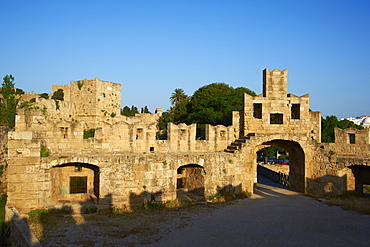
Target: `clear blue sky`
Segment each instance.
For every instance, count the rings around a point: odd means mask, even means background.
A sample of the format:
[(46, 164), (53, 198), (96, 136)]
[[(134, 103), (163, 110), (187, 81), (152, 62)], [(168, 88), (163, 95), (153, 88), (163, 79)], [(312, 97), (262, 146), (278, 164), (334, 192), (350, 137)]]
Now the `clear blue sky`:
[(157, 108), (170, 109), (169, 97), (175, 88), (181, 88), (189, 95), (202, 86), (215, 82), (223, 82), (235, 87), (244, 86), (260, 94), (262, 90), (262, 69), (288, 69), (288, 91), (299, 96), (310, 93), (311, 110), (321, 111), (323, 116), (332, 115), (339, 117), (370, 115), (370, 0), (343, 0), (241, 1), (193, 0), (173, 1), (75, 0), (34, 0), (30, 1), (0, 0), (0, 77), (11, 74), (15, 77), (15, 86), (29, 92), (51, 92), (51, 84), (68, 84), (73, 80), (97, 78), (122, 84), (122, 105), (148, 106), (152, 112)]

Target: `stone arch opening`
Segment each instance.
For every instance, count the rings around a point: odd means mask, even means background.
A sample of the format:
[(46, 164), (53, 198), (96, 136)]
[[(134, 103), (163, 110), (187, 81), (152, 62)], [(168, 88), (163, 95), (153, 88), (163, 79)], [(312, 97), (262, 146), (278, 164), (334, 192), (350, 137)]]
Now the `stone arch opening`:
[(177, 190), (182, 190), (186, 192), (192, 193), (199, 196), (204, 196), (204, 178), (205, 172), (203, 167), (199, 165), (195, 164), (187, 164), (189, 165), (180, 166), (177, 170), (177, 187), (176, 185)]
[(290, 187), (289, 180), (289, 174), (290, 170), (289, 161), (289, 152), (281, 147), (273, 146), (267, 145), (269, 146), (264, 147), (256, 152), (257, 158), (257, 174), (267, 177), (275, 182), (279, 183), (287, 187)]
[(370, 195), (370, 166), (358, 165), (353, 165), (348, 167), (352, 170), (352, 172), (355, 178), (355, 190), (358, 194), (363, 195)]
[(289, 153), (289, 173), (288, 178), (286, 178), (290, 188), (299, 192), (305, 192), (305, 154), (301, 146), (298, 142), (280, 139), (276, 139), (267, 141), (257, 146), (255, 150), (256, 152), (264, 147), (273, 146), (279, 147), (285, 150)]
[(84, 202), (91, 202), (97, 205), (99, 198), (99, 192), (100, 182), (99, 171), (99, 167), (86, 163), (82, 163), (75, 162), (69, 163), (62, 164), (55, 166), (50, 169), (52, 185), (52, 201), (58, 204)]

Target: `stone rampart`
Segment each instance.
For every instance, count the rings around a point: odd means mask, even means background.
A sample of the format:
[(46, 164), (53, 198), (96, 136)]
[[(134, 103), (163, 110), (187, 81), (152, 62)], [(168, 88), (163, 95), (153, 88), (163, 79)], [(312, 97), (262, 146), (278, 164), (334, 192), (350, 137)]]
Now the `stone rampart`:
[[(336, 143), (321, 143), (321, 113), (310, 111), (308, 94), (299, 97), (287, 92), (287, 70), (281, 71), (277, 69), (270, 71), (266, 69), (264, 73), (263, 93), (253, 97), (245, 94), (242, 100), (242, 111), (232, 113), (232, 126), (206, 126), (206, 140), (196, 140), (196, 124), (167, 124), (167, 140), (158, 140), (158, 120), (162, 112), (160, 108), (153, 114), (146, 113), (128, 117), (119, 115), (121, 85), (96, 79), (90, 80), (71, 81), (70, 85), (53, 86), (53, 91), (64, 89), (64, 101), (58, 100), (37, 98), (35, 103), (28, 109), (18, 109), (15, 130), (8, 133), (8, 205), (15, 207), (22, 213), (38, 208), (44, 208), (74, 204), (113, 205), (117, 207), (128, 207), (139, 204), (146, 200), (163, 201), (176, 199), (177, 189), (187, 189), (206, 196), (214, 194), (223, 189), (253, 192), (257, 181), (256, 152), (264, 147), (277, 146), (287, 150), (290, 156), (289, 186), (302, 193), (337, 195), (349, 190), (360, 190), (362, 185), (369, 182), (369, 130), (335, 130)], [(87, 131), (93, 133), (92, 137), (86, 137)]]

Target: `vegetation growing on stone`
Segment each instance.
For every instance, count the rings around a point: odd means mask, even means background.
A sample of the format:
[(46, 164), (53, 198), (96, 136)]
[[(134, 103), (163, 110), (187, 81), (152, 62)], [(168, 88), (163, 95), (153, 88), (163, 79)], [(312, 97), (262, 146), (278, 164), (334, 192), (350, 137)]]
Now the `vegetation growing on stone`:
[(95, 129), (86, 129), (88, 130), (84, 130), (83, 137), (83, 139), (93, 138), (95, 135)]
[(59, 110), (60, 109), (59, 102), (58, 100), (55, 100), (56, 110)]
[(40, 152), (40, 156), (43, 157), (48, 157), (49, 156), (49, 152), (47, 148), (45, 148), (47, 147), (43, 145), (42, 147), (41, 145)]
[(49, 94), (47, 93), (40, 93), (39, 96), (40, 98), (49, 99)]
[(84, 84), (84, 82), (82, 81), (77, 81), (77, 85), (79, 90), (81, 90), (81, 89)]
[(54, 92), (51, 98), (52, 99), (59, 100), (63, 101), (64, 99), (64, 90), (62, 89), (58, 89), (58, 90)]

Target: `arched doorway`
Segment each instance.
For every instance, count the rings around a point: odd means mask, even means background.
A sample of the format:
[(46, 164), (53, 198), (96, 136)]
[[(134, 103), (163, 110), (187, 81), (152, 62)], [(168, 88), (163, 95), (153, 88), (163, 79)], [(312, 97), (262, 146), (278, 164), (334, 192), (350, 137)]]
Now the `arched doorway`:
[(51, 175), (52, 187), (52, 199), (56, 204), (63, 203), (71, 203), (90, 202), (96, 204), (98, 203), (99, 195), (99, 167), (90, 164), (84, 163), (68, 163), (55, 166), (50, 170)]
[(279, 147), (285, 150), (289, 153), (289, 172), (288, 183), (290, 188), (296, 191), (301, 192), (305, 192), (305, 155), (303, 150), (301, 146), (298, 142), (278, 139), (273, 140), (264, 142), (256, 147), (256, 152), (264, 147), (273, 146)]
[(358, 194), (363, 195), (370, 196), (370, 166), (358, 165), (354, 165), (349, 167), (352, 171), (353, 174), (355, 178), (355, 190)]
[(190, 165), (185, 165), (178, 168), (177, 171), (177, 184), (176, 188), (181, 189), (187, 192), (192, 193), (199, 196), (204, 196), (204, 176), (205, 172), (203, 167), (199, 165), (195, 164), (188, 164)]

